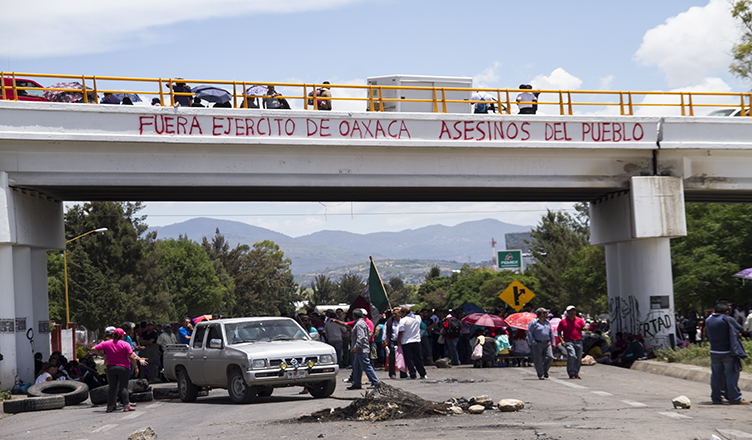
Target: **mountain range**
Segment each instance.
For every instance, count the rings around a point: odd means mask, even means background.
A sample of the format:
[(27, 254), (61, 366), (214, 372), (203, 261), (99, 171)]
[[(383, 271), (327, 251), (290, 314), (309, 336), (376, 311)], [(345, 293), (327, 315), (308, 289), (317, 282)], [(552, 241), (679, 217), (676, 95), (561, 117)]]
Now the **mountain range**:
[(376, 260), (391, 260), (377, 264), (385, 282), (391, 276), (399, 276), (408, 283), (415, 279), (419, 280), (429, 268), (437, 264), (443, 271), (457, 269), (467, 262), (472, 265), (489, 264), (492, 258), (491, 239), (498, 241), (497, 249), (504, 249), (504, 235), (508, 233), (530, 232), (531, 227), (511, 224), (492, 219), (487, 219), (462, 223), (455, 226), (434, 225), (395, 232), (379, 232), (364, 234), (326, 230), (295, 238), (278, 232), (240, 222), (208, 218), (195, 218), (182, 222), (159, 227), (150, 227), (149, 231), (156, 231), (158, 238), (177, 238), (181, 235), (200, 243), (205, 236), (210, 240), (218, 229), (232, 248), (239, 244), (251, 245), (264, 240), (274, 241), (292, 262), (291, 269), (298, 283), (308, 283), (316, 274), (326, 274), (336, 280), (339, 274), (350, 272), (368, 275), (369, 255)]

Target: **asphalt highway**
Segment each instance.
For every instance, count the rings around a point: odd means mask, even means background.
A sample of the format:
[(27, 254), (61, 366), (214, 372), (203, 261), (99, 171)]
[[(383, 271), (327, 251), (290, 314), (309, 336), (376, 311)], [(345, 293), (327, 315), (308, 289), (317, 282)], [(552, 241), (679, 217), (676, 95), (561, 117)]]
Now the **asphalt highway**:
[[(136, 412), (105, 414), (105, 406), (93, 406), (88, 403), (62, 409), (0, 416), (0, 439), (125, 439), (137, 429), (149, 426), (157, 433), (159, 439), (355, 439), (462, 439), (466, 438), (537, 439), (710, 439), (712, 435), (725, 439), (752, 439), (752, 405), (711, 405), (709, 384), (601, 365), (583, 367), (581, 380), (568, 380), (564, 367), (552, 367), (550, 380), (538, 380), (532, 368), (505, 368), (477, 369), (467, 366), (444, 369), (428, 369), (428, 380), (390, 380), (384, 371), (377, 371), (379, 378), (429, 400), (442, 401), (454, 397), (490, 396), (495, 402), (506, 397), (525, 401), (525, 409), (511, 414), (490, 409), (479, 415), (438, 416), (429, 418), (375, 422), (343, 422), (303, 423), (295, 421), (298, 416), (325, 408), (346, 406), (350, 402), (340, 399), (316, 399), (298, 393), (302, 388), (277, 389), (272, 396), (248, 405), (232, 405), (225, 390), (214, 390), (194, 403), (183, 403), (178, 400), (163, 400), (138, 404)], [(349, 369), (341, 372), (335, 396), (342, 398), (358, 397), (362, 392), (347, 390), (341, 379), (349, 376)], [(689, 410), (674, 410), (671, 399), (680, 395), (686, 395), (693, 403)]]

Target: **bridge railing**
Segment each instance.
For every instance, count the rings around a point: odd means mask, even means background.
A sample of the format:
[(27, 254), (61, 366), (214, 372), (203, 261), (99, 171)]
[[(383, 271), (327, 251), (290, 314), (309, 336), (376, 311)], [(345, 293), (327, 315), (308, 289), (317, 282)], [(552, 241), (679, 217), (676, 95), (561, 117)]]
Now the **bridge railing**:
[[(345, 107), (352, 110), (351, 102), (362, 102), (364, 111), (384, 111), (397, 102), (426, 103), (436, 113), (448, 113), (449, 104), (460, 103), (474, 104), (491, 102), (471, 99), (471, 92), (483, 92), (493, 97), (499, 113), (512, 114), (517, 95), (523, 91), (538, 94), (538, 102), (519, 102), (523, 104), (536, 104), (549, 114), (556, 113), (563, 115), (587, 114), (592, 109), (604, 114), (634, 115), (639, 114), (663, 114), (667, 111), (685, 116), (699, 116), (710, 109), (733, 108), (743, 116), (752, 116), (752, 93), (747, 92), (621, 91), (584, 90), (463, 88), (455, 87), (427, 87), (269, 82), (204, 80), (175, 78), (152, 78), (0, 72), (0, 99), (25, 100), (24, 96), (47, 94), (52, 100), (63, 99), (67, 102), (98, 103), (104, 93), (119, 93), (158, 98), (160, 105), (176, 106), (180, 96), (192, 97), (194, 93), (177, 91), (175, 85), (182, 82), (190, 86), (207, 85), (221, 88), (229, 92), (233, 108), (249, 108), (249, 102), (272, 97), (292, 101), (292, 107), (318, 111), (320, 102), (330, 102), (334, 108)], [(389, 90), (429, 92), (425, 98), (384, 97), (384, 92)], [(450, 92), (467, 92), (468, 99), (449, 99)], [(269, 85), (285, 93), (272, 96), (263, 91)], [(19, 83), (19, 79), (32, 79), (41, 87), (33, 87)], [(332, 90), (332, 97), (315, 96), (323, 87)], [(45, 87), (40, 83), (56, 80), (55, 84)], [(254, 87), (261, 92), (247, 92)]]

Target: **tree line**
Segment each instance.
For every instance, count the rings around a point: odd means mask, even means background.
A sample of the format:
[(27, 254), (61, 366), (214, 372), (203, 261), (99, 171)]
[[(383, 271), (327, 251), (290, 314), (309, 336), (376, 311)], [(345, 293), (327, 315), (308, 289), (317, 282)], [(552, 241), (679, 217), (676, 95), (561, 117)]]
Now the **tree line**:
[[(361, 293), (368, 280), (357, 274), (348, 273), (335, 280), (323, 275), (317, 275), (310, 285), (300, 286), (294, 280), (289, 259), (275, 242), (269, 241), (231, 247), (220, 231), (198, 243), (181, 236), (177, 239), (157, 239), (155, 232), (147, 232), (146, 218), (139, 215), (142, 203), (93, 202), (71, 207), (65, 214), (66, 237), (73, 238), (95, 229), (106, 227), (108, 232), (87, 235), (66, 245), (71, 320), (92, 329), (124, 321), (152, 320), (165, 323), (212, 312), (227, 316), (276, 315), (293, 316), (297, 308), (328, 304), (349, 304)], [(466, 265), (456, 272), (443, 275), (437, 266), (428, 271), (421, 285), (407, 285), (397, 276), (383, 283), (393, 305), (410, 303), (429, 308), (455, 308), (466, 302), (475, 303), (489, 311), (505, 305), (498, 295), (515, 279), (537, 294), (532, 305), (563, 308), (572, 303), (592, 314), (607, 313), (607, 291), (604, 247), (589, 245), (589, 207), (579, 203), (574, 214), (548, 211), (532, 231), (530, 247), (534, 263), (519, 275), (487, 266), (473, 267)], [(740, 303), (749, 302), (749, 287), (730, 275), (752, 265), (752, 208), (747, 205), (686, 204), (688, 235), (671, 241), (676, 310), (711, 308), (717, 297)], [(51, 320), (65, 322), (64, 268), (62, 252), (52, 251), (48, 253), (48, 279)]]

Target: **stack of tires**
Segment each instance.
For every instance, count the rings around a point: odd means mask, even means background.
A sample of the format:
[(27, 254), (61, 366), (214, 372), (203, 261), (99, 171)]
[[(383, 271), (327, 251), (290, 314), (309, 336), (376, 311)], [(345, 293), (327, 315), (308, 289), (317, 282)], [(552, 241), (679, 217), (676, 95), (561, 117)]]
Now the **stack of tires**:
[[(129, 402), (148, 402), (154, 400), (153, 390), (146, 379), (133, 379), (128, 382)], [(94, 405), (106, 404), (109, 391), (109, 385), (95, 388), (89, 391), (89, 398)]]
[(5, 413), (12, 414), (24, 412), (54, 409), (59, 409), (65, 406), (76, 405), (86, 400), (89, 394), (89, 388), (85, 383), (74, 381), (53, 381), (32, 385), (27, 391), (28, 399), (16, 399), (8, 400), (3, 402), (3, 409)]

